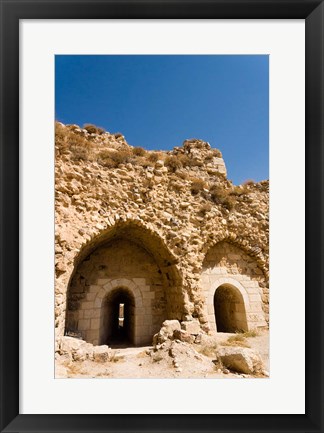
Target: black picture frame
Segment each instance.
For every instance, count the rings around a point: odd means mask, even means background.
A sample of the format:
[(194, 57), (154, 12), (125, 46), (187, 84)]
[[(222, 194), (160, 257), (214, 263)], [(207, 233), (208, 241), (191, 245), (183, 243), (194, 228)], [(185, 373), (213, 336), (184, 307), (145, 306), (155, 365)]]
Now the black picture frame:
[[(323, 167), (324, 103), (324, 1), (312, 0), (183, 0), (164, 1), (126, 0), (93, 0), (60, 1), (54, 0), (0, 0), (1, 12), (1, 98), (0, 102), (1, 122), (1, 216), (0, 270), (1, 276), (0, 304), (1, 312), (1, 378), (1, 432), (105, 432), (244, 432), (324, 432), (324, 368), (323, 313), (324, 309), (323, 276), (323, 199), (324, 187), (322, 171)], [(165, 18), (230, 19), (305, 19), (306, 34), (306, 285), (306, 415), (84, 415), (19, 415), (19, 275), (17, 271), (19, 260), (19, 19), (99, 19), (135, 18), (158, 19)], [(299, 353), (296, 347), (296, 359), (289, 362), (298, 362)], [(298, 247), (298, 234), (295, 247)]]

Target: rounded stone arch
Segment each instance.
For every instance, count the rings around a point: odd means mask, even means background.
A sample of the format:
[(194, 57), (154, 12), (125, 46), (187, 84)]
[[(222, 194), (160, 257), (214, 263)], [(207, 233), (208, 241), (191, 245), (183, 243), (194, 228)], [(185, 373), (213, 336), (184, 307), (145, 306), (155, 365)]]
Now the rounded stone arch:
[(95, 298), (95, 305), (101, 304), (103, 298), (107, 296), (110, 292), (119, 288), (125, 288), (131, 291), (134, 296), (135, 301), (137, 302), (140, 307), (142, 307), (143, 301), (142, 295), (139, 287), (135, 284), (133, 280), (125, 278), (117, 278), (105, 283), (99, 291)]
[[(143, 310), (143, 298), (139, 287), (131, 279), (123, 278), (118, 279), (114, 279), (102, 286), (94, 300), (94, 307), (100, 309), (100, 317), (97, 340), (98, 340), (98, 344), (106, 344), (110, 345), (111, 340), (114, 343), (111, 335), (112, 331), (111, 317), (109, 317), (112, 313), (111, 309), (109, 306), (109, 296), (116, 294), (125, 294), (129, 293), (128, 299), (131, 301), (133, 297), (133, 305), (130, 305), (130, 318), (129, 331), (127, 337), (123, 342), (133, 345), (141, 344), (142, 340), (146, 340), (145, 330), (139, 323), (142, 316), (139, 311)], [(149, 338), (153, 330), (149, 330), (148, 334)]]
[(213, 313), (210, 313), (208, 318), (209, 320), (210, 327), (218, 332), (233, 332), (248, 331), (249, 328), (247, 320), (247, 311), (250, 311), (249, 297), (244, 287), (237, 281), (231, 278), (221, 278), (213, 284), (208, 297), (208, 305), (213, 305)]
[(208, 296), (207, 300), (208, 304), (210, 304), (214, 302), (214, 296), (216, 292), (217, 289), (221, 286), (226, 286), (226, 285), (234, 287), (240, 294), (242, 297), (246, 310), (249, 311), (250, 309), (250, 303), (248, 294), (246, 290), (242, 284), (240, 282), (233, 278), (229, 277), (221, 277), (217, 279), (216, 279), (211, 286)]

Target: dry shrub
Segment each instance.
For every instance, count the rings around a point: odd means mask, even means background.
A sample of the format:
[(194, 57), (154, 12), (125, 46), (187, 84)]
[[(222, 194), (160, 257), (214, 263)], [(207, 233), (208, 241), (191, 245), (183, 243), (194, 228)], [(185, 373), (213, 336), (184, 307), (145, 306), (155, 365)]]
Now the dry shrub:
[(199, 178), (192, 178), (191, 187), (191, 193), (194, 195), (196, 195), (202, 191), (203, 191), (204, 188), (206, 188), (206, 184), (205, 181)]
[(79, 130), (81, 129), (78, 125), (74, 124), (67, 124), (66, 127), (67, 128), (72, 131)]
[(78, 374), (82, 374), (81, 372), (81, 368), (79, 364), (73, 363), (72, 364), (67, 366), (68, 372), (67, 377), (74, 377), (72, 376)]
[(189, 177), (188, 173), (181, 171), (182, 172), (178, 172), (177, 175), (177, 176), (183, 180), (188, 180), (189, 178)]
[(231, 196), (229, 191), (222, 186), (217, 184), (213, 184), (210, 189), (210, 193), (212, 201), (216, 204), (219, 204), (225, 207), (229, 210), (230, 210), (234, 209), (236, 202), (235, 197)]
[(55, 144), (59, 149), (60, 152), (66, 153), (66, 152), (69, 148), (69, 137), (72, 133), (68, 128), (64, 128), (63, 126), (56, 122), (55, 127)]
[(245, 180), (242, 184), (243, 186), (254, 185), (256, 182), (255, 181), (251, 179), (249, 179)]
[(153, 163), (154, 163), (160, 159), (160, 153), (158, 152), (150, 152), (148, 158), (149, 161)]
[(72, 132), (73, 133), (70, 132), (67, 137), (67, 141), (69, 146), (71, 147), (76, 146), (87, 148), (91, 148), (92, 147), (92, 143), (83, 136), (80, 135)]
[(115, 351), (114, 351), (111, 356), (110, 358), (110, 362), (115, 363), (122, 361), (123, 362), (125, 361), (124, 356), (117, 356), (117, 352)]
[(226, 346), (233, 346), (250, 347), (249, 343), (247, 342), (245, 337), (241, 334), (235, 334), (237, 335), (230, 336), (226, 341), (221, 343), (221, 345)]
[(100, 158), (99, 156), (98, 163), (104, 167), (109, 168), (117, 168), (118, 166), (118, 165), (114, 160), (109, 157)]
[(173, 189), (174, 191), (179, 192), (183, 189), (183, 185), (176, 179), (170, 179), (169, 186), (169, 187)]
[(132, 162), (132, 156), (129, 150), (124, 150), (114, 151), (108, 150), (104, 150), (99, 153), (98, 158), (98, 162), (102, 165), (109, 168), (115, 168), (122, 164), (125, 164), (129, 162)]
[(135, 156), (139, 156), (141, 157), (146, 155), (146, 150), (144, 148), (140, 147), (134, 147), (132, 150), (133, 155)]
[(205, 157), (205, 161), (208, 162), (212, 161), (214, 157), (214, 155), (215, 154), (211, 153), (209, 154)]
[(109, 168), (116, 168), (118, 165), (116, 161), (112, 158), (112, 155), (114, 152), (107, 150), (102, 150), (98, 155), (98, 162), (103, 166)]
[(257, 329), (253, 329), (249, 331), (247, 331), (242, 333), (241, 335), (246, 338), (256, 337), (260, 335), (258, 330)]
[(56, 144), (60, 144), (60, 143), (64, 142), (67, 135), (66, 128), (64, 128), (61, 124), (56, 122), (55, 125), (55, 138)]
[(61, 153), (67, 153), (69, 150), (71, 153), (71, 159), (75, 161), (86, 160), (91, 160), (93, 157), (93, 151), (92, 153), (93, 144), (83, 136), (76, 132), (75, 132), (74, 128), (70, 128), (64, 127), (58, 123), (56, 123), (55, 128), (55, 141), (56, 145)]
[(169, 171), (174, 172), (184, 167), (189, 167), (202, 166), (203, 164), (202, 162), (194, 158), (191, 158), (187, 155), (183, 154), (180, 154), (176, 155), (169, 155), (165, 160), (165, 164), (169, 169)]
[(105, 130), (102, 128), (96, 126), (92, 124), (85, 124), (83, 127), (88, 133), (93, 134), (97, 134), (101, 135), (105, 133)]
[(192, 160), (188, 155), (182, 154), (178, 154), (180, 155), (177, 155), (178, 160), (180, 161), (183, 167), (187, 167), (191, 166), (191, 162)]
[(178, 169), (182, 168), (182, 164), (180, 160), (176, 156), (172, 155), (168, 155), (170, 156), (167, 156), (164, 163), (167, 168), (172, 172), (176, 172)]
[(136, 160), (136, 164), (145, 168), (150, 167), (154, 167), (154, 163), (150, 162), (146, 156), (143, 157), (137, 157)]
[(188, 155), (184, 154), (180, 154), (176, 156), (176, 157), (183, 167), (199, 167), (203, 166), (203, 162), (200, 161), (195, 158), (189, 157)]
[(217, 346), (216, 340), (215, 342), (208, 341), (201, 344), (199, 344), (196, 346), (195, 347), (196, 351), (208, 357), (215, 358), (216, 354)]
[(222, 346), (237, 346), (249, 348), (251, 347), (249, 343), (246, 341), (232, 341), (230, 342), (226, 341), (221, 343)]
[(85, 148), (87, 147), (82, 147), (77, 145), (73, 145), (70, 147), (71, 155), (71, 159), (75, 161), (79, 161), (83, 160), (85, 161), (90, 159), (89, 149)]
[(234, 186), (232, 189), (232, 190), (231, 194), (236, 196), (240, 196), (244, 194), (245, 192), (245, 188), (240, 186)]
[(235, 198), (236, 197), (234, 197), (230, 195), (229, 194), (224, 203), (224, 205), (228, 210), (233, 210), (235, 207), (237, 202)]
[(245, 337), (240, 333), (238, 333), (234, 335), (229, 337), (227, 340), (229, 342), (240, 341), (244, 341), (245, 339)]
[(210, 204), (211, 203), (207, 203), (203, 204), (199, 210), (199, 214), (203, 216), (207, 215), (205, 214), (211, 211), (212, 207)]
[(115, 152), (112, 156), (112, 158), (118, 165), (127, 163), (132, 162), (131, 154), (130, 154), (129, 150), (122, 150)]
[(247, 194), (251, 191), (250, 186), (254, 186), (255, 184), (256, 183), (252, 180), (248, 180), (242, 183), (242, 185), (234, 186), (233, 187), (231, 193), (231, 194), (239, 197), (243, 195)]
[(222, 345), (229, 346), (234, 346), (251, 347), (249, 343), (246, 339), (249, 338), (253, 338), (259, 336), (259, 333), (257, 329), (252, 329), (252, 330), (244, 332), (245, 331), (238, 332), (234, 335), (230, 336), (225, 342), (221, 343)]

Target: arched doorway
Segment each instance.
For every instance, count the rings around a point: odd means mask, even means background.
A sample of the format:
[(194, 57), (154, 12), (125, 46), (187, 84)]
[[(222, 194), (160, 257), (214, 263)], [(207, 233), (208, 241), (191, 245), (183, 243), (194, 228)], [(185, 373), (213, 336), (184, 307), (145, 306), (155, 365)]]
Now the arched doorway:
[(129, 346), (134, 344), (135, 324), (135, 300), (133, 294), (128, 290), (124, 288), (117, 288), (108, 294), (102, 303), (100, 322), (100, 338), (99, 340), (100, 344), (106, 344), (110, 346), (114, 345), (121, 346), (125, 345)]
[(228, 284), (222, 284), (216, 290), (214, 296), (214, 311), (216, 323), (216, 328), (218, 332), (231, 332), (246, 331), (248, 330), (244, 300), (238, 289), (232, 285)]

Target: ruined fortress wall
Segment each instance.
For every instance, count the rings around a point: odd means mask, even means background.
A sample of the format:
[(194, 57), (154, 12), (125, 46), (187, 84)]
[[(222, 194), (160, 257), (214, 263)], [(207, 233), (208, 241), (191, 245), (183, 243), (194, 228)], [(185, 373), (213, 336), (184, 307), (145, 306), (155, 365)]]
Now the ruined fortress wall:
[(189, 320), (192, 316), (198, 318), (203, 330), (214, 330), (216, 326), (213, 295), (218, 286), (227, 286), (227, 291), (238, 294), (231, 307), (246, 315), (248, 329), (266, 325), (268, 321), (268, 181), (236, 186), (226, 179), (226, 169), (220, 153), (201, 140), (186, 140), (184, 145), (169, 152), (147, 152), (132, 148), (120, 134), (96, 133), (56, 124), (56, 168), (55, 251), (56, 255), (55, 322), (57, 337), (70, 328), (79, 331), (85, 339), (97, 344), (102, 333), (104, 309), (111, 292), (118, 289), (128, 290), (135, 306), (134, 321), (135, 344), (145, 344), (165, 319)]

